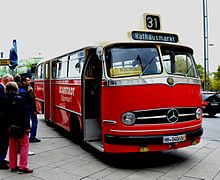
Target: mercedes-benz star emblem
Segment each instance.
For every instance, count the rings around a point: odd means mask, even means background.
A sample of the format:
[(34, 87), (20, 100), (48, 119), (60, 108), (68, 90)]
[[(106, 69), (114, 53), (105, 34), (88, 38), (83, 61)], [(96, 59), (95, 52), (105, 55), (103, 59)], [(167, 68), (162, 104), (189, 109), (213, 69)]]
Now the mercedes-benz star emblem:
[(178, 109), (173, 108), (171, 109), (167, 112), (167, 119), (170, 123), (174, 123), (178, 120), (179, 116), (179, 114), (177, 110)]

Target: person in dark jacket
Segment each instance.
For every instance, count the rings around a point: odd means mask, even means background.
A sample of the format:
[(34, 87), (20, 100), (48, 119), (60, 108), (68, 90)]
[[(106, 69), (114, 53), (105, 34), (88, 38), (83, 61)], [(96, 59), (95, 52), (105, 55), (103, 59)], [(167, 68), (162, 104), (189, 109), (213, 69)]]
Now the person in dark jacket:
[(21, 85), (21, 75), (20, 74), (16, 74), (14, 77), (14, 83), (15, 81), (18, 85), (19, 88)]
[(0, 169), (7, 169), (9, 168), (8, 164), (9, 162), (5, 159), (7, 155), (8, 145), (9, 141), (8, 134), (8, 126), (7, 121), (6, 121), (4, 116), (5, 106), (5, 102), (6, 94), (5, 87), (7, 83), (13, 81), (13, 76), (9, 75), (11, 74), (7, 74), (3, 76), (2, 81), (0, 84)]
[[(22, 86), (21, 81), (21, 75), (20, 74), (16, 74), (14, 77), (14, 82), (16, 82), (17, 83), (19, 88), (23, 87)], [(29, 150), (28, 153), (28, 155), (33, 155), (36, 153)], [(20, 153), (20, 146), (18, 142), (18, 153)], [(31, 129), (30, 135), (31, 133), (33, 128), (32, 128)], [(33, 123), (32, 122), (32, 127), (33, 127)]]
[[(6, 86), (6, 105), (5, 103), (6, 109), (6, 116), (9, 126), (9, 165), (12, 172), (17, 171), (21, 174), (22, 173), (31, 173), (34, 171), (27, 168), (28, 160), (29, 141), (30, 123), (28, 111), (26, 111), (25, 102), (23, 98), (18, 94), (18, 87), (17, 83), (13, 82), (9, 82)], [(18, 147), (18, 142), (20, 145), (20, 162), (18, 167), (17, 165), (17, 159), (18, 155), (17, 151)]]
[(21, 86), (19, 88), (19, 94), (23, 97), (25, 98), (27, 109), (29, 111), (29, 115), (32, 123), (30, 134), (29, 142), (32, 143), (42, 142), (41, 141), (41, 140), (36, 137), (37, 131), (38, 122), (36, 106), (35, 97), (33, 89), (31, 86), (31, 79), (28, 77), (22, 77), (21, 80)]

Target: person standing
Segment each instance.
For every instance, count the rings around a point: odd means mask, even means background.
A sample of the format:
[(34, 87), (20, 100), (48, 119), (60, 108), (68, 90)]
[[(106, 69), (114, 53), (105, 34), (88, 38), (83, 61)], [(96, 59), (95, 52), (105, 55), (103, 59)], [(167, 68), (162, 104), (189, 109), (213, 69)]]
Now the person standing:
[(13, 81), (13, 76), (9, 75), (11, 74), (5, 74), (2, 79), (2, 83), (0, 83), (0, 125), (1, 123), (0, 128), (0, 169), (9, 169), (8, 163), (9, 163), (6, 159), (9, 141), (8, 132), (8, 124), (5, 118), (5, 106), (6, 90), (5, 92), (6, 84), (9, 82)]
[(19, 88), (21, 85), (21, 78), (20, 74), (16, 74), (14, 77), (14, 82), (16, 82)]
[[(24, 100), (18, 93), (18, 87), (17, 83), (13, 82), (9, 82), (6, 86), (6, 99), (5, 103), (6, 109), (6, 116), (7, 120), (9, 123), (9, 164), (11, 171), (11, 172), (18, 171), (19, 174), (24, 173), (31, 173), (34, 171), (27, 168), (28, 160), (29, 139), (30, 125), (29, 113), (26, 109)], [(18, 152), (18, 142), (20, 145), (20, 161), (19, 166), (17, 166)]]
[[(16, 74), (14, 77), (14, 82), (16, 82), (18, 86), (19, 89), (21, 86), (21, 78), (20, 74)], [(33, 155), (36, 153), (34, 152), (29, 150), (28, 153), (28, 155)], [(20, 146), (18, 142), (18, 153), (20, 153)]]
[(31, 101), (31, 120), (32, 124), (31, 129), (29, 141), (30, 143), (34, 143), (41, 142), (41, 140), (36, 137), (37, 134), (38, 120), (36, 106), (35, 95), (32, 87), (30, 85), (28, 88), (29, 95), (30, 93)]
[(29, 112), (30, 118), (32, 123), (31, 127), (30, 136), (29, 140), (31, 144), (32, 143), (41, 142), (41, 140), (36, 137), (38, 124), (37, 112), (36, 108), (35, 97), (33, 90), (33, 88), (31, 86), (31, 79), (28, 77), (22, 77), (21, 80), (21, 87), (19, 89), (19, 94), (23, 97), (25, 98), (27, 109)]

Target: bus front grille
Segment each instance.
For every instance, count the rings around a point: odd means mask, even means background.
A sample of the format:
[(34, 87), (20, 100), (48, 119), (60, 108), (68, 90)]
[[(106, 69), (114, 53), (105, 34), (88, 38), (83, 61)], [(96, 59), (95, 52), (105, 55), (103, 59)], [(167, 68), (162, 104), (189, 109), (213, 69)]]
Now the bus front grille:
[(196, 119), (196, 111), (197, 107), (179, 107), (177, 108), (169, 108), (157, 109), (147, 110), (133, 111), (136, 117), (136, 121), (135, 124), (161, 124), (172, 123), (176, 123), (194, 120)]

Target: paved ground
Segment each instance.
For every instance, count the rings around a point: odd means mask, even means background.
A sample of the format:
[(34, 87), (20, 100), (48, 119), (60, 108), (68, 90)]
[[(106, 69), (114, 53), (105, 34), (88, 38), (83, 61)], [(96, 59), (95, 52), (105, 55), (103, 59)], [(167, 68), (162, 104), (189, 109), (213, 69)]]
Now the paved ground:
[(47, 180), (73, 180), (77, 179), (92, 180), (96, 179), (107, 180), (109, 179), (114, 180), (124, 179), (129, 180), (137, 179), (158, 180), (175, 180), (179, 179), (184, 180), (196, 180), (201, 179), (210, 180), (208, 179), (220, 180), (220, 142), (216, 141), (208, 141), (204, 140), (198, 145), (181, 149), (174, 151), (155, 153), (122, 155), (104, 156), (99, 153), (82, 149), (79, 145), (75, 144), (61, 133), (53, 128), (47, 127), (44, 123), (42, 116), (39, 116), (40, 120), (38, 136), (42, 139), (42, 142), (30, 145), (30, 150), (34, 151), (36, 154), (32, 156), (29, 156), (29, 167), (34, 169), (33, 174), (20, 175), (16, 173), (12, 173), (8, 170), (0, 170), (0, 179), (15, 180), (21, 179), (36, 180), (42, 179)]

